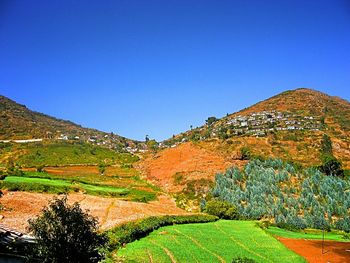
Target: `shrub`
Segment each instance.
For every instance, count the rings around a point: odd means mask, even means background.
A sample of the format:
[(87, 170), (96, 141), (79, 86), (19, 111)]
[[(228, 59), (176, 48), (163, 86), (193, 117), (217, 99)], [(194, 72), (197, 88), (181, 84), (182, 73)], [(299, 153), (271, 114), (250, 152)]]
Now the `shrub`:
[(40, 172), (45, 172), (44, 168), (46, 167), (44, 165), (40, 165), (36, 167), (36, 171), (42, 173)]
[(239, 159), (244, 160), (248, 160), (250, 159), (252, 154), (251, 153), (250, 149), (247, 147), (242, 147), (240, 150), (241, 158)]
[(243, 258), (241, 257), (235, 257), (237, 258), (233, 258), (232, 263), (255, 263), (256, 261), (252, 259), (244, 257)]
[(220, 218), (227, 219), (237, 219), (238, 215), (237, 208), (233, 205), (226, 201), (222, 201), (214, 199), (210, 200), (206, 204), (205, 210), (208, 214), (216, 216)]
[(109, 250), (113, 250), (119, 248), (124, 244), (129, 243), (136, 240), (146, 236), (153, 231), (159, 228), (164, 226), (176, 224), (198, 223), (202, 223), (213, 222), (219, 219), (215, 216), (208, 215), (204, 215), (199, 214), (199, 215), (172, 216), (157, 216), (150, 217), (136, 221), (126, 223), (118, 226), (108, 231), (107, 232), (110, 242)]
[(58, 263), (63, 262), (98, 262), (105, 257), (99, 250), (107, 243), (107, 237), (103, 234), (97, 233), (97, 229), (98, 223), (97, 219), (82, 211), (78, 203), (71, 205), (67, 205), (67, 198), (65, 195), (62, 199), (57, 198), (51, 201), (48, 207), (43, 210), (41, 215), (34, 219), (28, 221), (29, 225), (28, 230), (36, 237), (36, 243), (31, 248), (28, 254), (28, 262), (37, 261)]
[(320, 166), (320, 170), (327, 175), (333, 176), (337, 176), (344, 177), (344, 172), (342, 168), (342, 164), (339, 162), (337, 158), (330, 154), (328, 154), (323, 156), (322, 157), (322, 165)]

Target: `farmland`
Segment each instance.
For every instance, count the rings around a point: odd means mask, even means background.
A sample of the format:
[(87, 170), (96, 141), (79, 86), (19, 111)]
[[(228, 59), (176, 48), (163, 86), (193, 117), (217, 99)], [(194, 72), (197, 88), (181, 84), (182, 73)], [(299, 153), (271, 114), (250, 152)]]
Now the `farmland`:
[(148, 236), (127, 245), (118, 252), (118, 256), (125, 259), (126, 262), (227, 262), (231, 262), (233, 258), (240, 257), (245, 257), (253, 259), (257, 262), (305, 262), (304, 259), (286, 248), (271, 236), (258, 227), (254, 221), (231, 221), (222, 220), (212, 223), (178, 225), (163, 227), (153, 232)]
[(91, 166), (72, 167), (47, 167), (45, 172), (37, 172), (30, 170), (25, 171), (22, 176), (7, 176), (1, 183), (1, 188), (13, 191), (26, 191), (48, 193), (55, 193), (57, 194), (71, 192), (82, 192), (87, 194), (104, 196), (117, 197), (127, 200), (147, 202), (155, 199), (159, 190), (155, 187), (138, 176), (137, 172), (126, 168), (126, 170), (118, 167), (108, 167), (104, 176), (99, 175), (97, 167)]
[[(292, 231), (280, 228), (273, 226), (268, 227), (265, 231), (274, 236), (282, 237), (287, 238), (300, 239), (317, 240), (321, 240), (323, 239), (323, 235), (322, 230), (312, 229), (308, 229), (297, 231)], [(349, 242), (350, 240), (344, 237), (344, 232), (334, 230), (332, 231), (325, 231), (324, 235), (324, 239), (326, 240), (333, 241), (345, 242)]]

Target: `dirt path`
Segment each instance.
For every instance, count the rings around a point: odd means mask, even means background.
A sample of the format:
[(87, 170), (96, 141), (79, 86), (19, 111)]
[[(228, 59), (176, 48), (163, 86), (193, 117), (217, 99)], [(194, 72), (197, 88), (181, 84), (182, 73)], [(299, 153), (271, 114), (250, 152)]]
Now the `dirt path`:
[(308, 262), (313, 263), (345, 263), (350, 262), (350, 242), (345, 242), (325, 241), (324, 246), (324, 251), (322, 254), (322, 241), (320, 240), (291, 239), (287, 238), (278, 237), (277, 239), (281, 242), (287, 247), (305, 258)]
[[(176, 206), (175, 202), (168, 196), (159, 196), (157, 201), (152, 201), (148, 203), (125, 201), (115, 198), (108, 198), (74, 193), (69, 195), (68, 199), (70, 203), (79, 202), (81, 206), (84, 210), (89, 210), (92, 215), (98, 218), (102, 229), (107, 229), (121, 223), (149, 216), (160, 215), (166, 215), (187, 214), (186, 212)], [(0, 212), (0, 223), (23, 232), (26, 232), (27, 223), (28, 219), (33, 218), (40, 213), (40, 212), (55, 195), (47, 194), (23, 192), (8, 192), (6, 191), (0, 202), (6, 208)]]

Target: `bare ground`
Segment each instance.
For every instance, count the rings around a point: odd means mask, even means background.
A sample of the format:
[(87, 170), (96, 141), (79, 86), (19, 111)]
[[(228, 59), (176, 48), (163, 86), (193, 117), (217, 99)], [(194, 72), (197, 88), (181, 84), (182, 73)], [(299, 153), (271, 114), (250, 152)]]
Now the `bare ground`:
[[(162, 215), (171, 215), (186, 214), (185, 211), (177, 207), (175, 203), (170, 197), (163, 195), (158, 197), (158, 201), (152, 201), (148, 203), (144, 203), (128, 201), (124, 201), (116, 198), (109, 198), (87, 195), (80, 193), (73, 193), (68, 196), (69, 203), (78, 202), (84, 210), (89, 210), (92, 215), (98, 218), (102, 230), (103, 229), (107, 229), (121, 223), (149, 216)], [(39, 214), (43, 207), (47, 206), (48, 203), (55, 195), (49, 194), (22, 192), (7, 192), (6, 190), (4, 196), (0, 199), (1, 203), (5, 208), (0, 212), (1, 218), (0, 223), (23, 232), (26, 232), (27, 223), (28, 219), (35, 217)]]
[(298, 254), (304, 257), (308, 262), (313, 263), (343, 263), (350, 262), (350, 242), (345, 242), (325, 241), (323, 251), (322, 248), (322, 241), (320, 240), (291, 239), (287, 238), (278, 237), (278, 240), (284, 244), (288, 248), (292, 250)]

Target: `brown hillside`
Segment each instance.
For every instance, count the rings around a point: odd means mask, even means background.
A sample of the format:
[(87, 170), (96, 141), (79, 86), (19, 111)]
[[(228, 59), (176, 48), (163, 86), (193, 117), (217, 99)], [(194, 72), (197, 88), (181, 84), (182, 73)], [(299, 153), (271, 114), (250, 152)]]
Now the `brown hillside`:
[[(326, 133), (332, 138), (334, 155), (342, 162), (344, 168), (350, 169), (350, 105), (348, 101), (313, 90), (304, 88), (284, 92), (219, 120), (210, 126), (206, 125), (196, 129), (182, 133), (164, 142), (165, 145), (172, 145), (172, 147), (162, 150), (154, 157), (146, 159), (141, 166), (148, 177), (156, 181), (167, 189), (172, 191), (181, 189), (183, 182), (176, 183), (176, 176), (185, 175), (187, 181), (203, 178), (213, 181), (215, 173), (237, 163), (242, 165), (242, 161), (238, 161), (243, 147), (248, 148), (254, 156), (271, 157), (280, 158), (287, 161), (294, 161), (305, 166), (320, 165), (320, 147), (322, 136)], [(303, 129), (288, 130), (287, 124), (278, 130), (275, 124), (271, 130), (269, 125), (262, 136), (247, 133), (243, 134), (236, 134), (232, 133), (227, 123), (238, 116), (250, 117), (255, 113), (260, 113), (266, 111), (284, 114), (289, 117), (288, 121), (295, 119)], [(223, 127), (227, 130), (225, 138), (219, 135)], [(255, 129), (265, 129), (261, 125)], [(196, 144), (186, 142), (196, 140)], [(248, 125), (246, 129), (254, 129)], [(284, 122), (282, 118), (279, 122)]]
[(190, 142), (182, 144), (175, 148), (170, 148), (159, 152), (155, 155), (148, 156), (140, 165), (140, 167), (144, 172), (149, 180), (162, 187), (167, 191), (176, 192), (183, 189), (186, 183), (190, 181), (203, 179), (212, 181), (215, 174), (223, 171), (234, 164), (239, 164), (241, 163), (233, 160), (226, 159), (217, 152), (208, 150), (204, 148), (199, 144), (195, 144)]

